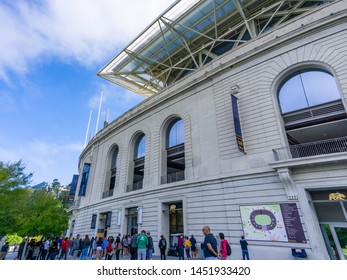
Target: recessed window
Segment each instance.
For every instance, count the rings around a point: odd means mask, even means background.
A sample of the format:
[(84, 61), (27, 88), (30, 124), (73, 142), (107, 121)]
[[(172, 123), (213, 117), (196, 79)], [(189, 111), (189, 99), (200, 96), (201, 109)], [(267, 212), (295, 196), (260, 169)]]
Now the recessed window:
[(135, 159), (141, 158), (145, 156), (146, 140), (146, 138), (144, 134), (143, 134), (137, 139), (135, 147)]
[(185, 170), (185, 158), (184, 135), (184, 124), (181, 118), (176, 118), (170, 123), (167, 129), (166, 134), (166, 172), (162, 178), (162, 183), (169, 183), (184, 180), (185, 176), (184, 172)]
[(169, 127), (168, 129), (167, 148), (179, 145), (184, 143), (184, 128), (182, 119), (178, 119), (174, 121), (173, 121)]
[(108, 183), (106, 183), (105, 189), (102, 195), (102, 198), (106, 198), (112, 196), (113, 196), (116, 183), (117, 174), (119, 151), (118, 146), (116, 146), (111, 153), (111, 157), (107, 160), (109, 160), (108, 166), (109, 166), (107, 173), (106, 181), (108, 181)]
[(342, 102), (335, 78), (332, 74), (324, 70), (316, 69), (307, 69), (298, 71), (286, 78), (279, 87), (278, 92), (278, 99), (289, 145), (284, 151), (278, 151), (279, 158), (284, 158), (289, 154), (292, 158), (307, 157), (326, 154), (345, 152), (347, 151), (347, 118), (346, 111)]
[(143, 185), (144, 174), (145, 162), (146, 142), (146, 138), (144, 133), (141, 133), (137, 138), (135, 142), (134, 151), (133, 169), (132, 184), (128, 185), (127, 188), (127, 192), (132, 191), (140, 189), (142, 189)]
[(331, 74), (321, 70), (302, 70), (304, 71), (299, 71), (292, 75), (283, 82), (279, 89), (279, 102), (282, 114), (322, 104), (332, 101), (338, 100), (341, 98), (334, 78)]

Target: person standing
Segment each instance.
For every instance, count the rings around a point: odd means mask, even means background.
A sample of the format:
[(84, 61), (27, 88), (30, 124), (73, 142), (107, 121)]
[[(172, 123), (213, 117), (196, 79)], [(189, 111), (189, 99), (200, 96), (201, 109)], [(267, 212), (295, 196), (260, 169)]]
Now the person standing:
[(193, 235), (192, 234), (190, 239), (191, 245), (191, 247), (192, 259), (196, 259), (197, 257), (197, 248), (196, 246), (197, 242)]
[(91, 257), (92, 255), (94, 240), (94, 235), (91, 239), (90, 245), (88, 253), (88, 257)]
[(227, 258), (227, 245), (228, 241), (225, 238), (225, 237), (224, 233), (219, 233), (218, 236), (220, 240), (220, 252), (221, 258), (222, 260), (226, 260)]
[(23, 255), (24, 248), (26, 243), (26, 239), (22, 239), (24, 240), (20, 243), (17, 256), (16, 259), (18, 260), (20, 260), (25, 257), (21, 255)]
[(9, 242), (7, 242), (1, 247), (0, 256), (0, 260), (5, 260), (7, 254), (9, 250)]
[(96, 260), (100, 260), (102, 257), (102, 251), (103, 241), (102, 237), (99, 236), (96, 243)]
[(56, 257), (59, 252), (58, 246), (58, 242), (56, 238), (52, 238), (52, 240), (50, 244), (49, 251), (49, 260), (55, 260)]
[(209, 226), (204, 226), (202, 230), (204, 235), (205, 235), (203, 246), (203, 250), (205, 258), (205, 260), (215, 260), (220, 259), (220, 255), (218, 251), (217, 241), (216, 239), (211, 232)]
[(105, 260), (112, 260), (112, 259), (114, 252), (115, 247), (114, 243), (114, 239), (113, 236), (109, 236), (108, 238), (108, 242), (106, 246), (106, 253)]
[(122, 250), (123, 247), (121, 239), (121, 234), (117, 234), (119, 235), (116, 238), (115, 244), (116, 254), (116, 260), (119, 260), (120, 254)]
[(184, 239), (182, 234), (181, 234), (178, 239), (178, 243), (177, 244), (178, 248), (179, 260), (184, 260)]
[(242, 255), (243, 260), (248, 259), (246, 260), (250, 260), (249, 256), (248, 247), (248, 242), (246, 241), (244, 236), (241, 236), (240, 245), (241, 245)]
[(63, 259), (67, 260), (68, 251), (69, 247), (69, 241), (68, 237), (65, 237), (62, 242), (61, 245), (61, 253), (59, 259), (60, 261), (63, 257)]
[(138, 234), (136, 233), (135, 232), (131, 238), (130, 245), (131, 260), (137, 260), (137, 240)]
[(73, 241), (73, 258), (74, 260), (78, 258), (76, 257), (78, 257), (80, 248), (79, 249), (80, 234), (77, 234), (76, 238)]
[(85, 235), (85, 237), (82, 244), (82, 248), (81, 255), (80, 259), (83, 260), (87, 260), (88, 251), (90, 246), (90, 242), (91, 243), (88, 235)]
[(41, 260), (46, 260), (47, 258), (48, 252), (50, 245), (50, 241), (48, 238), (44, 241), (43, 246), (43, 250), (41, 256)]
[(144, 230), (142, 230), (140, 235), (137, 238), (137, 242), (136, 240), (138, 251), (138, 260), (142, 260), (146, 259), (146, 251), (148, 244), (148, 239), (146, 235), (146, 231)]
[(188, 236), (186, 236), (186, 239), (184, 243), (184, 246), (186, 254), (188, 260), (191, 260), (191, 253), (190, 253), (192, 245), (190, 241)]
[(160, 253), (161, 260), (166, 260), (166, 255), (167, 243), (165, 238), (162, 234), (161, 237), (161, 238), (158, 245), (159, 245)]
[(152, 260), (152, 256), (154, 252), (154, 248), (153, 239), (150, 234), (150, 232), (147, 232), (148, 244), (147, 249), (146, 260)]

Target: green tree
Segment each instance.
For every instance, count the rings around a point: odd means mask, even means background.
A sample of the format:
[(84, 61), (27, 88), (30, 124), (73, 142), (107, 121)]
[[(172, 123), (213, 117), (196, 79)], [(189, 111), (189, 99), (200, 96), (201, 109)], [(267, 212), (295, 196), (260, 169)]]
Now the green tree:
[(22, 162), (21, 159), (20, 161), (13, 163), (5, 163), (1, 161), (0, 162), (0, 193), (11, 190), (21, 187), (26, 186), (31, 182), (31, 178), (33, 174), (31, 173), (28, 174), (24, 173), (25, 166)]
[(25, 174), (25, 165), (20, 161), (13, 163), (5, 163), (0, 160), (0, 239), (7, 234), (16, 232), (16, 226), (12, 212), (16, 208), (18, 200), (22, 200), (20, 199), (27, 194), (27, 190), (23, 188), (29, 184), (33, 173)]
[(55, 195), (62, 203), (65, 209), (68, 209), (69, 207), (69, 197), (70, 185), (66, 186), (61, 185), (61, 184), (58, 179), (54, 179), (52, 183), (46, 185), (46, 188), (47, 192), (51, 192), (55, 194)]
[(29, 184), (33, 173), (26, 174), (24, 164), (20, 161), (12, 164), (0, 162), (0, 238), (8, 234), (17, 234), (23, 237), (41, 235), (48, 236), (59, 235), (67, 228), (69, 215), (61, 201), (57, 197), (55, 192), (48, 192), (45, 190), (39, 190), (35, 191), (29, 188), (22, 188)]
[(21, 236), (34, 236), (38, 235), (49, 236), (54, 236), (59, 235), (67, 228), (68, 224), (69, 215), (59, 199), (52, 193), (41, 190), (32, 191), (27, 196), (26, 195), (18, 206), (17, 211), (14, 216), (17, 226), (18, 224), (17, 233)]

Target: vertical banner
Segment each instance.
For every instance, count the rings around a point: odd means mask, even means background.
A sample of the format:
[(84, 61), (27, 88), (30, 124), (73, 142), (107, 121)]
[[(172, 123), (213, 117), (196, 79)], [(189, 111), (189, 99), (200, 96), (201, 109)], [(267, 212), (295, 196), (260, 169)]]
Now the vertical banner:
[(106, 221), (105, 226), (106, 228), (110, 228), (111, 224), (111, 220), (112, 212), (110, 211), (106, 213)]
[(85, 163), (83, 168), (83, 172), (80, 187), (79, 192), (79, 196), (85, 196), (86, 190), (87, 185), (89, 176), (90, 168), (91, 164), (89, 163)]
[(97, 214), (93, 214), (92, 217), (91, 225), (91, 229), (95, 229), (96, 227)]
[(234, 95), (231, 94), (231, 99), (233, 116), (234, 126), (237, 144), (240, 151), (244, 153), (245, 153), (243, 142), (241, 127), (239, 116), (238, 106), (237, 99)]
[(77, 186), (79, 175), (73, 175), (72, 182), (70, 183), (69, 200), (70, 201), (74, 201), (74, 197), (76, 192)]
[(121, 224), (122, 214), (121, 210), (119, 210), (117, 220), (117, 225), (120, 226)]
[(142, 224), (142, 216), (143, 208), (142, 206), (138, 206), (137, 209), (137, 222), (138, 224)]

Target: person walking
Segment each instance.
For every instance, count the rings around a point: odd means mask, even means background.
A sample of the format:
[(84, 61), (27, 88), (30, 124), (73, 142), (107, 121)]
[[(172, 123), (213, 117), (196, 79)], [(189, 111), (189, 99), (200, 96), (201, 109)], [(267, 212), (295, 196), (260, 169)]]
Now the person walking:
[(160, 254), (161, 260), (166, 260), (166, 255), (167, 243), (165, 238), (162, 234), (161, 237), (161, 238), (158, 245), (160, 250)]
[(242, 256), (243, 260), (248, 259), (246, 260), (250, 260), (249, 256), (248, 247), (248, 242), (246, 241), (244, 236), (242, 234), (240, 241), (241, 248), (242, 252)]
[(205, 258), (205, 260), (215, 260), (220, 259), (220, 255), (218, 251), (217, 241), (216, 239), (211, 232), (209, 226), (204, 226), (202, 230), (204, 235), (205, 235), (203, 246), (203, 251)]
[(137, 238), (137, 242), (136, 240), (138, 251), (138, 260), (142, 260), (146, 259), (146, 251), (148, 244), (148, 239), (146, 235), (146, 231), (144, 230), (142, 230), (140, 235)]

